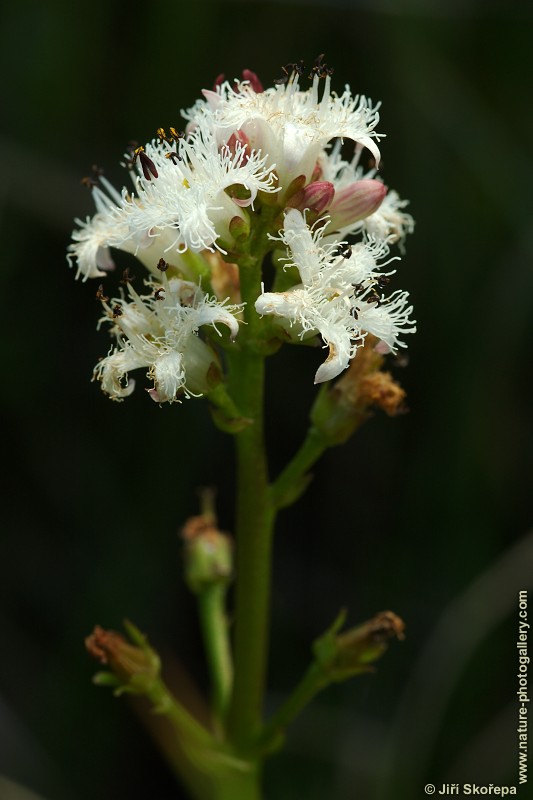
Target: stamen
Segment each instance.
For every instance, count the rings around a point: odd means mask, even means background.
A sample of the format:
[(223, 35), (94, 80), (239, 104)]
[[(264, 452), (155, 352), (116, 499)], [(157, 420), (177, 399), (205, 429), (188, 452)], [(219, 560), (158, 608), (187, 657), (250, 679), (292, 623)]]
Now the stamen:
[(179, 162), (183, 161), (183, 158), (175, 151), (170, 151), (169, 153), (165, 154), (165, 158), (172, 160), (173, 163), (176, 164)]
[(332, 75), (334, 71), (334, 69), (330, 67), (325, 63), (323, 61), (325, 54), (321, 54), (314, 60), (308, 79), (313, 79), (315, 75), (321, 78), (325, 78)]
[(120, 281), (121, 284), (126, 285), (130, 283), (134, 280), (135, 280), (135, 276), (130, 273), (130, 269), (128, 266), (123, 272), (122, 278)]
[(88, 188), (91, 189), (98, 185), (100, 177), (104, 175), (104, 169), (95, 164), (92, 164), (91, 168), (92, 176), (82, 178), (81, 183)]
[(143, 145), (134, 149), (133, 160), (133, 164), (137, 158), (140, 160), (142, 170), (145, 179), (150, 181), (152, 176), (157, 179), (158, 173), (154, 163), (146, 154)]
[(282, 71), (285, 74), (282, 78), (274, 80), (274, 85), (286, 85), (291, 78), (294, 74), (300, 77), (304, 74), (305, 70), (305, 65), (303, 60), (298, 61), (300, 62), (289, 63), (281, 67)]

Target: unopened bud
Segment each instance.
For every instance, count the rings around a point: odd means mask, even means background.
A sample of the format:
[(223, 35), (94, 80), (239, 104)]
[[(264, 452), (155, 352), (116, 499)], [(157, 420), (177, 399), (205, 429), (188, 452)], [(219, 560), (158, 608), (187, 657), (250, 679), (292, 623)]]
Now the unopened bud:
[(193, 593), (197, 593), (214, 584), (228, 583), (233, 573), (233, 549), (230, 537), (217, 529), (215, 516), (211, 513), (205, 513), (198, 516), (189, 518), (183, 527), (182, 534), (185, 544), (185, 578), (188, 586)]
[(243, 163), (247, 163), (252, 152), (252, 148), (248, 137), (242, 130), (237, 130), (231, 134), (224, 147), (234, 156), (237, 152), (243, 152)]
[(331, 224), (335, 229), (345, 227), (366, 218), (375, 212), (381, 204), (387, 192), (385, 185), (379, 181), (371, 179), (357, 181), (344, 188), (337, 191), (329, 209), (331, 220)]
[(358, 626), (343, 633), (338, 633), (344, 623), (346, 614), (343, 610), (332, 625), (313, 645), (315, 659), (323, 674), (324, 684), (344, 680), (371, 669), (369, 665), (380, 657), (386, 651), (388, 641), (393, 638), (403, 640), (405, 626), (400, 617), (390, 611), (379, 612), (371, 619)]
[(264, 89), (262, 84), (256, 73), (248, 69), (243, 69), (242, 74), (243, 80), (248, 81), (251, 88), (257, 93), (263, 93)]
[(371, 663), (380, 657), (387, 648), (387, 642), (394, 637), (403, 641), (405, 626), (403, 620), (391, 611), (384, 611), (377, 614), (369, 621), (336, 636), (337, 654), (334, 667), (339, 670), (353, 670)]
[(159, 678), (160, 668), (160, 660), (156, 652), (147, 644), (147, 640), (131, 622), (125, 621), (124, 625), (129, 636), (133, 643), (128, 642), (126, 638), (117, 632), (96, 626), (92, 634), (86, 638), (85, 643), (89, 654), (110, 669), (109, 673), (100, 673), (95, 676), (95, 683), (113, 685), (117, 688), (118, 692), (125, 691), (137, 694), (146, 694), (155, 679)]
[(335, 190), (333, 184), (327, 181), (318, 181), (309, 184), (295, 192), (287, 203), (288, 207), (297, 209), (301, 211), (308, 211), (307, 217), (307, 221), (311, 223), (323, 212), (330, 207), (335, 195)]

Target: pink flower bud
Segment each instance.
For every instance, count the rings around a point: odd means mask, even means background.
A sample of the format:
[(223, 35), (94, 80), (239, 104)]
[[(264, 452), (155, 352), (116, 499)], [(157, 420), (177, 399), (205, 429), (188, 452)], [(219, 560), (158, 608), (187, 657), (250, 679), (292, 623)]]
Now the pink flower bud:
[(288, 201), (287, 206), (302, 211), (308, 210), (315, 214), (320, 214), (330, 206), (335, 195), (335, 190), (333, 184), (327, 181), (311, 183), (297, 191)]
[(387, 192), (385, 185), (379, 181), (371, 179), (357, 181), (336, 192), (334, 199), (329, 208), (332, 227), (337, 228), (342, 228), (364, 219), (374, 213), (380, 206)]
[[(225, 145), (225, 146), (233, 156), (238, 150), (244, 149), (243, 164), (247, 163), (252, 152), (252, 148), (249, 139), (243, 131), (237, 130), (231, 134)], [(241, 145), (238, 149), (237, 145)]]
[(264, 89), (262, 84), (256, 73), (245, 68), (242, 72), (243, 80), (248, 81), (250, 86), (254, 92), (259, 93), (263, 93)]

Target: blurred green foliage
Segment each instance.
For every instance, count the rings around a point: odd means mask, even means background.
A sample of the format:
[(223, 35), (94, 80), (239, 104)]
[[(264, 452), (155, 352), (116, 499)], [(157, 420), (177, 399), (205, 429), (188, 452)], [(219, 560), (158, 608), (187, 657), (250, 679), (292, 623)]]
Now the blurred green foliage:
[[(4, 462), (1, 553), (0, 771), (50, 800), (178, 799), (173, 779), (125, 702), (114, 700), (89, 682), (94, 669), (82, 646), (94, 623), (117, 628), (128, 615), (167, 657), (169, 673), (178, 658), (204, 688), (205, 674), (193, 603), (182, 584), (178, 526), (197, 509), (196, 487), (216, 484), (221, 525), (232, 526), (232, 443), (213, 429), (202, 401), (159, 409), (140, 389), (123, 404), (112, 404), (90, 380), (92, 366), (109, 346), (104, 333), (96, 333), (95, 285), (75, 283), (64, 259), (74, 217), (92, 213), (91, 199), (79, 180), (96, 161), (117, 186), (122, 182), (121, 155), (129, 139), (148, 140), (159, 126), (180, 125), (179, 115), (221, 71), (229, 78), (253, 68), (268, 85), (284, 63), (326, 52), (339, 92), (345, 84), (382, 102), (383, 178), (409, 200), (417, 226), (400, 267), (399, 285), (412, 293), (420, 331), (409, 343), (410, 366), (396, 373), (408, 391), (411, 414), (396, 420), (376, 416), (348, 445), (330, 451), (316, 468), (313, 489), (281, 517), (276, 558), (269, 705), (273, 707), (304, 671), (312, 642), (342, 606), (350, 608), (350, 625), (389, 607), (406, 619), (408, 640), (391, 648), (375, 674), (329, 690), (305, 715), (267, 771), (268, 798), (316, 800), (411, 800), (427, 781), (516, 783), (516, 596), (533, 574), (533, 553), (526, 535), (531, 524), (532, 425), (529, 378), (533, 340), (533, 200), (530, 4), (388, 2), (339, 5), (233, 2), (150, 5), (141, 10), (119, 1), (84, 4), (28, 1), (3, 9), (2, 181), (0, 188)], [(304, 433), (318, 355), (295, 347), (270, 363), (269, 418), (274, 472), (292, 455)], [(510, 560), (494, 591), (472, 589), (481, 574), (505, 563)], [(452, 606), (467, 591), (467, 606)]]

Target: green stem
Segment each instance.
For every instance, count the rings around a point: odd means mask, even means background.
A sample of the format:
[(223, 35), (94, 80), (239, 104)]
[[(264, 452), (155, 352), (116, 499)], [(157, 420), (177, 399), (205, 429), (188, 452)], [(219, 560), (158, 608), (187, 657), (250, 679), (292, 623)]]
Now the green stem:
[(320, 665), (314, 662), (310, 666), (290, 696), (266, 724), (259, 738), (258, 743), (262, 750), (267, 752), (276, 746), (281, 736), (286, 728), (312, 700), (318, 692), (328, 684), (328, 679)]
[(255, 310), (254, 304), (261, 291), (261, 267), (268, 241), (256, 250), (256, 257), (240, 268), (241, 297), (245, 303), (245, 323), (240, 332), (241, 351), (229, 357), (231, 394), (244, 416), (253, 422), (236, 435), (237, 477), (236, 519), (236, 581), (235, 590), (234, 685), (228, 720), (228, 729), (233, 740), (243, 752), (250, 743), (261, 725), (268, 642), (272, 539), (274, 512), (269, 497), (268, 470), (264, 439), (264, 356), (258, 352), (257, 345), (262, 333), (260, 319)]
[(161, 680), (153, 682), (146, 694), (158, 716), (166, 718), (170, 724), (173, 734), (170, 738), (162, 729), (157, 730), (153, 724), (148, 723), (173, 768), (188, 788), (192, 796), (198, 800), (254, 800), (260, 800), (260, 769), (256, 763), (238, 758), (229, 750), (215, 740), (212, 735), (191, 716), (175, 699)]
[(226, 586), (222, 583), (217, 583), (206, 587), (200, 592), (198, 598), (202, 629), (211, 678), (213, 705), (213, 711), (216, 719), (219, 723), (224, 717), (226, 712), (231, 690), (233, 675), (232, 661), (228, 636), (228, 628), (225, 607)]
[(306, 438), (297, 453), (273, 483), (270, 492), (271, 501), (276, 509), (290, 505), (300, 496), (307, 486), (310, 478), (306, 473), (320, 457), (328, 446), (323, 436), (315, 427), (311, 427), (308, 431)]
[(254, 736), (261, 721), (267, 651), (271, 570), (271, 548), (274, 517), (268, 495), (268, 477), (263, 435), (263, 421), (262, 406), (264, 375), (264, 359), (256, 354), (246, 353), (240, 359), (240, 382), (239, 404), (248, 418), (253, 419), (253, 424), (236, 435), (237, 458), (236, 547), (235, 627), (234, 648), (235, 680), (229, 719), (230, 732), (237, 743), (244, 744)]
[(153, 681), (146, 691), (146, 696), (154, 707), (155, 712), (167, 718), (181, 737), (198, 745), (212, 747), (215, 741), (210, 732), (205, 728), (175, 699), (162, 680), (158, 679)]

